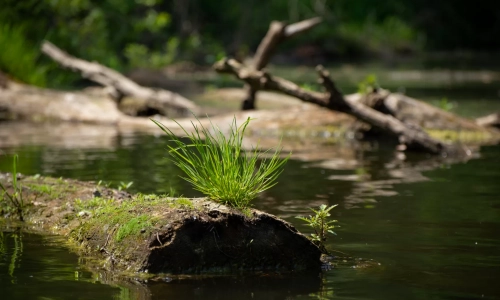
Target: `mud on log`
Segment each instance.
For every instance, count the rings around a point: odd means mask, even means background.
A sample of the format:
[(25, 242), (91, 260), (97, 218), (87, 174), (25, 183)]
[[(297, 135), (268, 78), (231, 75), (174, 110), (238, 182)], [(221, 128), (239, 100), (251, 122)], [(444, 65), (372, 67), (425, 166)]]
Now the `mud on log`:
[[(254, 70), (246, 67), (233, 59), (225, 59), (218, 62), (214, 65), (215, 70), (220, 73), (227, 73), (232, 74), (244, 82), (255, 90), (267, 90), (280, 92), (297, 98), (305, 102), (312, 103), (331, 110), (346, 113), (353, 116), (390, 135), (397, 137), (405, 149), (412, 149), (426, 152), (434, 154), (453, 155), (462, 154), (469, 152), (461, 147), (451, 146), (429, 136), (420, 126), (413, 124), (406, 124), (391, 115), (382, 113), (354, 99), (345, 97), (336, 87), (328, 72), (319, 65), (317, 69), (320, 78), (319, 80), (323, 85), (326, 91), (325, 93), (314, 92), (303, 89), (292, 82), (279, 77), (273, 76), (266, 72)], [(381, 91), (380, 94), (375, 94), (373, 98), (381, 97), (389, 95), (387, 91)]]
[(95, 62), (90, 62), (74, 57), (63, 51), (53, 44), (45, 40), (41, 47), (42, 52), (64, 67), (80, 72), (82, 76), (106, 87), (110, 90), (110, 95), (119, 102), (123, 96), (127, 96), (144, 99), (148, 102), (148, 106), (157, 110), (167, 116), (169, 109), (173, 109), (189, 111), (195, 113), (199, 112), (198, 106), (189, 100), (178, 94), (173, 92), (161, 89), (153, 89), (141, 86), (118, 72)]
[[(268, 32), (259, 45), (250, 68), (257, 71), (262, 70), (268, 63), (277, 45), (286, 39), (308, 30), (312, 28), (321, 22), (321, 18), (317, 17), (292, 24), (287, 24), (283, 22), (273, 21), (270, 25)], [(242, 106), (242, 110), (248, 110), (255, 109), (256, 96), (258, 89), (251, 85), (246, 84), (245, 89), (246, 97), (243, 102)]]

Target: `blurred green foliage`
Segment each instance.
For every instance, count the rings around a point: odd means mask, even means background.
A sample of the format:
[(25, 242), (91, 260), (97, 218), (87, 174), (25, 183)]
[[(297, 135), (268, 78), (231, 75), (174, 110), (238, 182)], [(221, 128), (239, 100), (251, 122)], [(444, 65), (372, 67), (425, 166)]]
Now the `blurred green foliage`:
[(47, 69), (45, 66), (38, 66), (37, 63), (40, 52), (25, 36), (21, 26), (15, 27), (9, 25), (0, 23), (0, 44), (2, 48), (0, 52), (0, 70), (3, 70), (11, 75), (15, 79), (32, 84), (40, 86), (45, 86), (46, 82), (45, 73)]
[(227, 0), (214, 1), (188, 0), (1, 0), (0, 7), (0, 68), (19, 80), (38, 85), (57, 85), (74, 84), (77, 77), (59, 69), (47, 58), (39, 56), (38, 47), (42, 40), (47, 39), (75, 56), (96, 61), (120, 71), (126, 71), (132, 68), (160, 68), (179, 60), (190, 60), (202, 64), (210, 64), (223, 55), (244, 56), (255, 50), (267, 30), (270, 20), (282, 20), (293, 22), (315, 16), (322, 16), (325, 22), (306, 35), (300, 36), (284, 44), (280, 50), (291, 57), (300, 56), (299, 45), (313, 46), (321, 51), (327, 59), (379, 56), (387, 57), (430, 50), (485, 49), (500, 49), (500, 40), (491, 38), (500, 34), (500, 23), (495, 13), (500, 10), (500, 1), (484, 0), (480, 6), (464, 0), (421, 1), (403, 0), (388, 0), (375, 3), (371, 0), (249, 0), (245, 1)]
[(373, 92), (380, 87), (376, 76), (375, 74), (368, 74), (365, 79), (358, 83), (358, 93), (363, 94), (369, 94)]

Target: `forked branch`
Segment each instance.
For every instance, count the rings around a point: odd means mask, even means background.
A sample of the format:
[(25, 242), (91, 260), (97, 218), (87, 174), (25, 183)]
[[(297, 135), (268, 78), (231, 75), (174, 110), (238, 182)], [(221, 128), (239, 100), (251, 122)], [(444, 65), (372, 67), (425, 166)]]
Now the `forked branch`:
[(333, 81), (329, 76), (328, 72), (321, 67), (317, 68), (321, 82), (328, 93), (321, 93), (305, 90), (294, 83), (285, 79), (260, 71), (249, 69), (233, 59), (225, 59), (216, 63), (214, 67), (217, 72), (232, 74), (252, 87), (258, 89), (280, 92), (299, 99), (305, 102), (312, 103), (331, 110), (343, 112), (353, 116), (390, 135), (397, 137), (400, 142), (405, 145), (407, 149), (418, 149), (435, 154), (454, 153), (460, 150), (456, 147), (453, 147), (429, 136), (423, 129), (418, 126), (410, 126), (390, 115), (384, 114), (360, 102), (344, 97), (341, 92), (337, 89)]
[[(258, 47), (251, 66), (249, 66), (250, 69), (258, 71), (262, 70), (268, 63), (277, 46), (285, 40), (310, 29), (320, 23), (323, 19), (317, 17), (294, 23), (289, 25), (283, 22), (275, 21), (271, 22), (269, 29), (265, 36), (262, 40)], [(255, 109), (256, 94), (258, 90), (255, 86), (245, 85), (246, 97), (241, 108), (244, 110)]]

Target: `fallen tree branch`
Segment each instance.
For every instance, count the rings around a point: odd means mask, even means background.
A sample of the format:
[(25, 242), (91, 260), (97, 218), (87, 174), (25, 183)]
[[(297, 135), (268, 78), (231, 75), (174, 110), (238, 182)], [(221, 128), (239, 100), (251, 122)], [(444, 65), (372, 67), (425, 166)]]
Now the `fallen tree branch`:
[(173, 109), (187, 110), (196, 113), (198, 110), (198, 106), (189, 100), (178, 94), (166, 90), (158, 89), (153, 89), (141, 86), (118, 72), (95, 62), (90, 62), (74, 57), (63, 51), (53, 44), (47, 41), (44, 41), (41, 48), (42, 52), (64, 67), (80, 72), (82, 76), (106, 87), (111, 88), (113, 97), (119, 101), (123, 96), (127, 96), (139, 98), (147, 100), (149, 106), (165, 114), (169, 109)]
[(478, 118), (475, 120), (478, 125), (485, 127), (494, 127), (500, 129), (500, 113), (494, 113), (489, 115)]
[[(288, 25), (283, 22), (275, 21), (271, 22), (269, 29), (265, 36), (260, 43), (254, 56), (253, 62), (250, 68), (254, 70), (262, 70), (268, 63), (272, 55), (278, 44), (282, 42), (286, 39), (308, 30), (314, 27), (322, 21), (319, 17), (309, 19)], [(251, 86), (245, 85), (246, 97), (243, 102), (242, 109), (245, 110), (255, 109), (256, 94), (258, 90), (255, 89)]]
[(268, 73), (248, 68), (233, 59), (225, 59), (218, 62), (214, 65), (215, 70), (220, 73), (227, 73), (232, 74), (244, 82), (254, 90), (267, 90), (280, 92), (297, 98), (305, 102), (312, 103), (331, 110), (343, 112), (353, 116), (393, 136), (397, 137), (400, 143), (407, 149), (416, 149), (435, 154), (453, 154), (462, 151), (457, 147), (453, 147), (431, 137), (419, 126), (415, 125), (406, 124), (390, 115), (384, 114), (358, 101), (344, 97), (340, 91), (336, 88), (334, 83), (329, 76), (328, 72), (321, 67), (317, 68), (322, 83), (328, 93), (322, 93), (305, 90), (292, 82), (278, 77), (272, 76)]

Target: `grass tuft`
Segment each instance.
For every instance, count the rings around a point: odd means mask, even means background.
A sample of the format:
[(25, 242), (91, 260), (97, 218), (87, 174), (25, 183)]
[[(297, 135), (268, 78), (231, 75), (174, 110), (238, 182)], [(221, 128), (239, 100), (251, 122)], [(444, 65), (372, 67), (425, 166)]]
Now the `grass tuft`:
[(2, 192), (2, 196), (0, 199), (0, 204), (5, 201), (7, 209), (12, 210), (18, 215), (20, 221), (24, 221), (24, 217), (25, 203), (23, 197), (21, 184), (17, 181), (17, 173), (18, 155), (16, 154), (13, 158), (12, 184), (13, 193), (9, 193), (6, 187), (0, 183), (0, 189)]
[(256, 148), (249, 152), (243, 151), (242, 144), (244, 133), (251, 119), (249, 117), (243, 124), (237, 126), (235, 117), (230, 127), (229, 136), (226, 137), (220, 129), (211, 122), (211, 128), (205, 128), (198, 119), (199, 126), (192, 123), (195, 132), (190, 133), (176, 121), (184, 132), (190, 143), (185, 143), (175, 136), (173, 132), (162, 124), (154, 120), (151, 120), (166, 133), (173, 145), (168, 147), (172, 160), (187, 176), (182, 178), (191, 183), (195, 189), (203, 193), (213, 200), (229, 206), (240, 208), (248, 207), (250, 202), (261, 192), (270, 188), (276, 184), (276, 180), (288, 158), (282, 159), (279, 156), (281, 150), (278, 146), (270, 158), (263, 158), (263, 154), (267, 154), (270, 150), (261, 152)]

